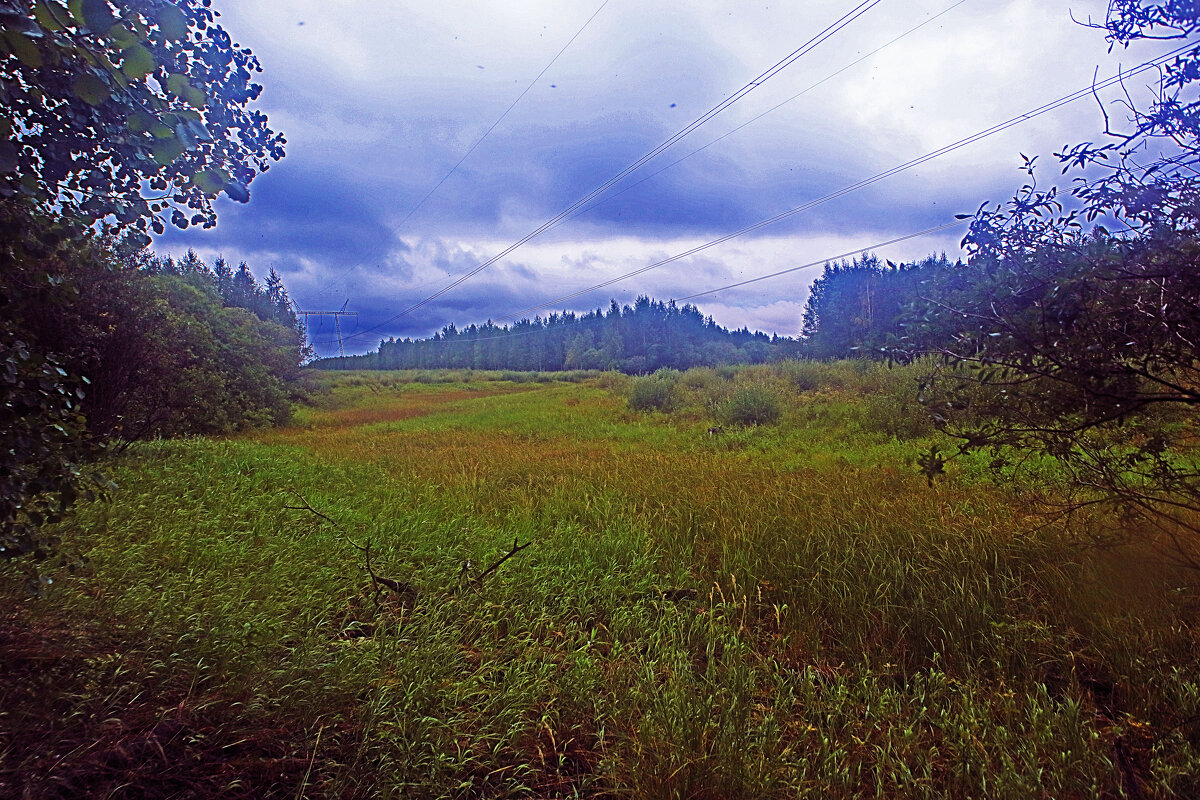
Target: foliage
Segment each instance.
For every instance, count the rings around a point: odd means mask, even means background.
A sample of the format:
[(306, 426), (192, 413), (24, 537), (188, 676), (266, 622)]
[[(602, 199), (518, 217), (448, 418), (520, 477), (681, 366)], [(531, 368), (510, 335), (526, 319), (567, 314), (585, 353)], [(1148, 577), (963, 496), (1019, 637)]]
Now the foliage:
[[(86, 309), (86, 314), (122, 319), (121, 325), (109, 326), (90, 346), (91, 357), (82, 372), (93, 376), (93, 391), (84, 400), (92, 433), (126, 443), (147, 437), (222, 433), (285, 421), (301, 384), (299, 366), (305, 355), (301, 331), (280, 283), (274, 288), (283, 301), (272, 304), (252, 276), (241, 294), (224, 301), (209, 269), (190, 252), (191, 271), (173, 273), (169, 265), (153, 269), (94, 272), (87, 294), (97, 296), (105, 285), (112, 288), (106, 301)], [(236, 301), (258, 308), (257, 312), (232, 304)], [(95, 329), (85, 318), (80, 327)], [(244, 263), (239, 271), (250, 275)]]
[[(1030, 454), (1055, 459), (1065, 488), (1057, 492), (1056, 507), (1071, 511), (1097, 504), (1116, 506), (1125, 514), (1116, 534), (1151, 536), (1193, 566), (1200, 567), (1200, 474), (1195, 447), (1200, 405), (1200, 244), (1197, 213), (1200, 107), (1193, 98), (1200, 60), (1200, 44), (1171, 64), (1150, 107), (1142, 112), (1130, 101), (1129, 131), (1100, 147), (1087, 142), (1058, 154), (1066, 169), (1093, 169), (1071, 188), (1073, 207), (1034, 181), (1035, 159), (1025, 159), (1030, 181), (1004, 207), (980, 209), (965, 240), (971, 255), (969, 273), (926, 289), (908, 321), (911, 351), (939, 353), (948, 368), (932, 376), (923, 395), (939, 425), (961, 439), (960, 452), (988, 451), (997, 470), (1040, 462)], [(1198, 32), (1193, 4), (1128, 1), (1111, 4), (1106, 27), (1111, 43), (1127, 45), (1140, 38), (1189, 37)], [(924, 469), (933, 475), (945, 460), (931, 453)], [(1113, 220), (1130, 231), (1120, 236), (1108, 232)], [(1084, 221), (1105, 221), (1086, 231)]]
[(0, 4), (0, 141), (0, 197), (28, 197), (43, 209), (75, 220), (102, 221), (107, 232), (129, 228), (141, 246), (149, 244), (148, 231), (163, 232), (166, 218), (179, 227), (215, 225), (214, 199), (222, 192), (235, 201), (247, 202), (250, 181), (283, 155), (284, 137), (268, 128), (266, 116), (247, 107), (262, 91), (251, 75), (262, 70), (251, 51), (236, 44), (219, 24), (208, 0), (123, 0), (113, 6), (106, 0), (3, 0)]
[[(1166, 66), (1149, 107), (1141, 108), (1132, 99), (1123, 104), (1129, 114), (1125, 129), (1114, 131), (1108, 123), (1105, 132), (1111, 139), (1103, 144), (1080, 143), (1056, 155), (1066, 168), (1099, 167), (1104, 173), (1096, 179), (1077, 178), (1071, 193), (1082, 202), (1085, 215), (1090, 220), (1109, 215), (1138, 232), (1149, 232), (1163, 227), (1196, 232), (1200, 219), (1200, 190), (1196, 169), (1200, 164), (1200, 97), (1196, 83), (1200, 76), (1200, 44), (1194, 44)], [(1103, 27), (1111, 47), (1119, 45), (1126, 48), (1139, 41), (1187, 41), (1200, 34), (1200, 10), (1194, 0), (1112, 0)], [(972, 228), (972, 238), (986, 239), (989, 226), (984, 217)]]
[[(0, 492), (5, 497), (0, 522), (6, 553), (46, 551), (36, 525), (68, 508), (81, 489), (78, 461), (95, 443), (190, 430), (220, 430), (257, 418), (282, 419), (286, 400), (278, 385), (288, 346), (275, 330), (255, 329), (211, 302), (205, 304), (162, 282), (155, 287), (136, 271), (118, 265), (150, 242), (148, 231), (163, 232), (167, 216), (178, 227), (215, 225), (213, 202), (219, 193), (246, 203), (250, 181), (283, 154), (283, 137), (269, 129), (265, 115), (247, 108), (262, 89), (250, 80), (259, 63), (217, 24), (209, 0), (70, 0), (0, 0), (0, 225), (4, 234), (0, 262), (0, 348), (4, 355), (4, 414), (0, 436), (9, 447)], [(274, 303), (282, 287), (274, 275)]]
[(305, 354), (302, 331), (286, 305), (286, 292), (278, 281), (273, 290), (259, 286), (252, 276), (242, 298), (269, 319), (222, 302), (212, 273), (193, 255), (186, 260), (198, 266), (185, 275), (159, 261), (154, 271), (123, 262), (112, 249), (75, 238), (68, 227), (10, 201), (0, 203), (0, 224), (6, 234), (0, 256), (0, 442), (6, 455), (0, 471), (0, 530), (4, 555), (46, 555), (54, 542), (41, 529), (99, 482), (86, 465), (104, 445), (122, 446), (145, 437), (224, 432), (285, 421), (299, 389), (299, 365)]
[[(285, 420), (299, 384), (299, 365), (305, 355), (300, 328), (286, 302), (286, 291), (277, 284), (281, 303), (271, 303), (243, 263), (250, 285), (227, 305), (218, 291), (214, 273), (191, 252), (179, 270), (170, 260), (150, 259), (142, 266), (120, 262), (116, 254), (99, 247), (75, 247), (72, 258), (49, 277), (58, 285), (69, 287), (69, 297), (58, 303), (54, 316), (37, 313), (50, 302), (45, 298), (32, 299), (21, 311), (21, 333), (42, 352), (57, 353), (67, 374), (86, 376), (88, 382), (78, 406), (87, 419), (87, 433), (95, 442), (124, 444), (147, 437), (224, 432)], [(242, 301), (266, 317), (231, 304)]]
[(672, 370), (659, 370), (652, 375), (635, 378), (630, 384), (628, 396), (630, 407), (636, 411), (671, 411), (675, 405), (674, 390), (679, 378), (679, 373)]
[(75, 501), (81, 482), (78, 437), (78, 397), (62, 379), (66, 372), (51, 359), (34, 356), (23, 341), (17, 340), (11, 345), (0, 342), (0, 448), (5, 457), (0, 465), (0, 558), (8, 559), (31, 554), (40, 560), (49, 556), (55, 545), (55, 538), (41, 526), (45, 523), (56, 521)]
[(508, 327), (489, 322), (460, 329), (451, 324), (427, 340), (383, 340), (378, 351), (364, 356), (322, 359), (314, 366), (331, 369), (502, 369), (547, 371), (570, 370), (616, 370), (640, 376), (662, 368), (686, 369), (698, 365), (757, 363), (785, 356), (794, 346), (793, 340), (742, 329), (730, 332), (689, 304), (682, 307), (640, 296), (633, 305), (619, 306), (614, 299), (607, 311), (600, 309), (580, 315), (573, 312), (553, 313), (546, 318), (524, 319)]
[(1200, 393), (1200, 361), (1194, 345), (1200, 335), (1200, 244), (1194, 236), (1161, 229), (1130, 240), (1096, 236), (1059, 247), (1046, 246), (1009, 259), (961, 292), (938, 297), (945, 311), (930, 314), (924, 321), (954, 335), (934, 351), (944, 354), (949, 370), (933, 375), (923, 396), (937, 423), (961, 438), (963, 450), (988, 449), (999, 463), (1020, 459), (1025, 452), (1047, 453), (1059, 461), (1074, 492), (1067, 509), (1094, 503), (1115, 503), (1127, 513), (1126, 528), (1148, 525), (1175, 540), (1174, 550), (1195, 562), (1194, 535), (1200, 533), (1200, 478), (1195, 451)]
[(925, 284), (962, 267), (950, 263), (944, 254), (908, 264), (881, 263), (875, 255), (867, 253), (851, 261), (825, 265), (822, 275), (811, 285), (803, 313), (801, 355), (814, 359), (836, 359), (856, 357), (883, 358), (893, 352), (896, 341), (904, 335), (903, 320), (905, 309), (918, 298)]
[(124, 421), (112, 432), (125, 441), (152, 436), (172, 436), (201, 433), (226, 433), (243, 428), (284, 422), (290, 415), (290, 402), (298, 375), (295, 335), (277, 324), (264, 322), (241, 309), (222, 307), (217, 297), (176, 278), (162, 276), (150, 279), (156, 297), (156, 327), (146, 332), (154, 359), (144, 363), (126, 387)]
[(76, 256), (61, 226), (48, 224), (18, 205), (0, 202), (0, 422), (0, 556), (7, 559), (27, 554), (42, 559), (52, 552), (55, 538), (41, 526), (58, 518), (89, 487), (80, 465), (89, 450), (81, 435), (80, 399), (86, 387), (84, 380), (69, 378), (62, 354), (41, 349), (26, 327), (33, 308), (41, 310), (41, 318), (48, 322), (76, 297), (73, 287), (62, 280), (62, 264)]
[(738, 387), (731, 392), (727, 399), (717, 405), (715, 414), (719, 420), (727, 424), (746, 425), (757, 425), (775, 423), (782, 415), (782, 406), (779, 396), (771, 387), (761, 384), (750, 384)]

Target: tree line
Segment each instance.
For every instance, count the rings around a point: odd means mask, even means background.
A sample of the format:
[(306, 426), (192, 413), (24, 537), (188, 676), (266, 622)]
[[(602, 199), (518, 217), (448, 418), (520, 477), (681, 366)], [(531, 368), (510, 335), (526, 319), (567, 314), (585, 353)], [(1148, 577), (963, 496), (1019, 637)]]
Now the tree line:
[(662, 368), (685, 369), (696, 366), (741, 363), (761, 363), (796, 353), (796, 340), (742, 328), (730, 332), (692, 305), (679, 306), (640, 295), (632, 305), (621, 306), (613, 299), (607, 309), (600, 308), (582, 314), (566, 311), (502, 326), (489, 322), (459, 328), (452, 324), (427, 339), (388, 339), (381, 342), (378, 350), (365, 355), (323, 359), (314, 365), (326, 369), (429, 369), (454, 368), (553, 371), (582, 369), (617, 370), (631, 374), (644, 374)]

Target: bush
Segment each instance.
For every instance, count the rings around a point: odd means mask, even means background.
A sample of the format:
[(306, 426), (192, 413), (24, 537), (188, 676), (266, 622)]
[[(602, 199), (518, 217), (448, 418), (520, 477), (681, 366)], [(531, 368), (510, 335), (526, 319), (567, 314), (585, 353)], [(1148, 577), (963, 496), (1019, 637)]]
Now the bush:
[(625, 392), (631, 380), (627, 375), (614, 371), (605, 371), (601, 372), (589, 371), (593, 385), (598, 388), (620, 393)]
[(633, 379), (628, 396), (630, 407), (637, 411), (655, 411), (670, 412), (675, 406), (674, 390), (678, 380), (678, 372), (661, 370), (652, 375)]
[(729, 364), (723, 364), (715, 367), (714, 370), (720, 378), (727, 380), (733, 380), (739, 372), (739, 367)]
[(679, 382), (682, 387), (691, 390), (713, 390), (719, 385), (722, 379), (713, 368), (698, 367), (687, 370), (681, 377)]
[(799, 391), (811, 391), (822, 387), (828, 381), (828, 370), (825, 364), (811, 360), (790, 360), (780, 362), (775, 366), (779, 375)]
[(919, 394), (922, 379), (928, 375), (932, 366), (924, 361), (908, 365), (888, 367), (882, 364), (874, 364), (872, 369), (861, 377), (857, 389), (861, 397), (860, 410), (862, 424), (866, 429), (881, 432), (901, 440), (920, 438), (932, 435), (936, 429), (929, 411), (920, 401)]
[(757, 425), (775, 423), (782, 414), (782, 402), (776, 391), (763, 384), (750, 384), (736, 388), (726, 400), (718, 405), (715, 410), (718, 418), (725, 424), (738, 425)]

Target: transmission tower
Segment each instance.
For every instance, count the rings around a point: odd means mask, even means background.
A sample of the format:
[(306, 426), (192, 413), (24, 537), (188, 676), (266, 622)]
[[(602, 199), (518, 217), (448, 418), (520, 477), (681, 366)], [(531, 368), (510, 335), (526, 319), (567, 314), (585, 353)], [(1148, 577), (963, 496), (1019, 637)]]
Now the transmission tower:
[(310, 316), (324, 317), (333, 317), (339, 349), (339, 356), (344, 357), (343, 339), (340, 324), (340, 318), (344, 316), (350, 316), (357, 317), (358, 312), (346, 311), (347, 300), (342, 309), (337, 311), (308, 311), (297, 308), (296, 312), (304, 317), (304, 322), (307, 329), (308, 325), (308, 320)]

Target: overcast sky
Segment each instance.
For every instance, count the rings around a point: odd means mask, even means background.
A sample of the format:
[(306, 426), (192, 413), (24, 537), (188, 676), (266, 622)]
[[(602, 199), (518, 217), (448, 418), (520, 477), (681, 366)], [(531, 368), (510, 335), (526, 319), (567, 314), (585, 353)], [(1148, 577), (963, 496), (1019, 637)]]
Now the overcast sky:
[[(359, 0), (215, 0), (227, 30), (262, 61), (264, 92), (258, 105), (288, 138), (287, 157), (253, 182), (248, 206), (220, 200), (217, 229), (169, 233), (157, 242), (158, 251), (247, 262), (260, 278), (274, 267), (301, 309), (350, 309), (360, 316), (343, 321), (347, 352), (366, 352), (388, 336), (426, 336), (446, 325), (496, 320), (678, 254), (830, 194), (1089, 85), (1097, 68), (1101, 78), (1169, 49), (1160, 42), (1109, 53), (1102, 34), (1071, 20), (1104, 19), (1105, 0), (883, 0), (598, 199), (603, 202), (534, 239), (465, 282), (409, 314), (394, 317), (509, 247), (735, 93), (858, 5), (861, 0), (546, 0), (386, 2)], [(880, 248), (873, 245), (946, 223), (987, 201), (1000, 202), (1022, 183), (1019, 152), (1041, 156), (1040, 182), (1062, 181), (1051, 154), (1065, 144), (1100, 138), (1104, 118), (1090, 97), (776, 223), (557, 306), (581, 311), (646, 294), (664, 301), (869, 247), (894, 262), (941, 251), (957, 257), (962, 227)], [(816, 267), (695, 300), (721, 324), (794, 336)], [(420, 203), (543, 70), (544, 74), (436, 192)], [(337, 353), (331, 322), (314, 320), (311, 332), (321, 354)]]

